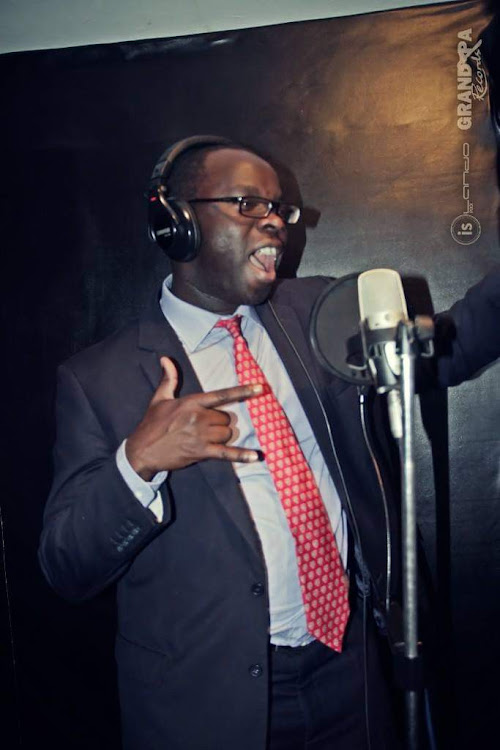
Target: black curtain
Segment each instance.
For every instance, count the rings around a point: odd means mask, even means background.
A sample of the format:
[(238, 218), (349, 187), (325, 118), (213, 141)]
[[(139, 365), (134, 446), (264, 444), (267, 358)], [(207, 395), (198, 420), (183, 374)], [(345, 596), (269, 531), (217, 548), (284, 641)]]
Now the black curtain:
[[(3, 151), (2, 189), (4, 353), (4, 486), (2, 509), (5, 569), (0, 591), (5, 707), (4, 737), (10, 732), (12, 747), (34, 748), (43, 739), (54, 748), (119, 748), (119, 732), (113, 656), (114, 611), (113, 590), (81, 606), (69, 605), (50, 592), (39, 571), (36, 554), (44, 503), (50, 485), (55, 367), (67, 356), (101, 338), (136, 315), (168, 270), (168, 263), (146, 238), (144, 190), (157, 156), (170, 142), (195, 133), (216, 133), (252, 145), (275, 158), (289, 199), (304, 202), (306, 222), (293, 233), (283, 273), (342, 275), (374, 267), (392, 266), (419, 285), (425, 276), (436, 310), (448, 306), (498, 261), (496, 145), (489, 114), (485, 56), (480, 45), (468, 58), (460, 41), (471, 51), (491, 19), (480, 3), (466, 2), (375, 14), (181, 38), (7, 55), (1, 58), (3, 113), (1, 124)], [(452, 748), (491, 747), (498, 705), (494, 679), (500, 656), (496, 634), (500, 561), (499, 456), (500, 389), (497, 366), (449, 393), (449, 416), (443, 396), (435, 393), (424, 405), (418, 441), (420, 526), (438, 596), (435, 620), (440, 637), (441, 699)], [(459, 87), (459, 63), (470, 65), (470, 86)], [(468, 235), (460, 235), (460, 216), (473, 217)]]

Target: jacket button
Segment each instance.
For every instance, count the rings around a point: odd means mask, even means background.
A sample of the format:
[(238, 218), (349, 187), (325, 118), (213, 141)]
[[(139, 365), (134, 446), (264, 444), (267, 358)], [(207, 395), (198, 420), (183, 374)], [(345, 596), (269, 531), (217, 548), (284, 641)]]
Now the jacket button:
[(251, 591), (254, 596), (259, 597), (263, 595), (265, 590), (264, 586), (262, 583), (258, 582), (258, 583), (253, 584), (251, 588)]
[(259, 664), (254, 664), (249, 667), (249, 672), (251, 676), (256, 678), (261, 676), (263, 672), (263, 667)]

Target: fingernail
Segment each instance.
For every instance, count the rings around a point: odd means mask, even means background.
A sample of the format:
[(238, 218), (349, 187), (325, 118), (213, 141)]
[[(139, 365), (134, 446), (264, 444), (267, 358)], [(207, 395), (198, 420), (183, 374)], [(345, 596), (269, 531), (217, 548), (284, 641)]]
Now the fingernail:
[(249, 462), (255, 462), (259, 460), (259, 453), (254, 451), (250, 453), (246, 454), (246, 461)]
[(262, 384), (256, 384), (251, 386), (251, 389), (254, 394), (260, 394), (264, 392), (264, 385)]

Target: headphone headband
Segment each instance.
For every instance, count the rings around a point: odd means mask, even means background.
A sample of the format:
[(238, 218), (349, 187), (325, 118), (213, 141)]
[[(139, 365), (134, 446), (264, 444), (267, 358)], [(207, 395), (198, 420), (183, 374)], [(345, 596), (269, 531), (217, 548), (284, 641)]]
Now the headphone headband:
[(150, 181), (149, 192), (156, 190), (161, 186), (168, 187), (167, 182), (168, 177), (176, 160), (183, 154), (189, 150), (194, 148), (215, 145), (223, 145), (234, 146), (233, 142), (225, 138), (212, 135), (196, 135), (181, 140), (168, 147), (160, 156), (153, 170)]

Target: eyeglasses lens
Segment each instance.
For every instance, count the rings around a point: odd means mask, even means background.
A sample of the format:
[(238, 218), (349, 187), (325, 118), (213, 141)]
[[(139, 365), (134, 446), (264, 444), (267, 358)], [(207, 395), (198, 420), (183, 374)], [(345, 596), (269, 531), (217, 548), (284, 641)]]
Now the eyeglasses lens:
[(300, 209), (294, 206), (286, 204), (281, 204), (278, 209), (278, 213), (285, 223), (290, 224), (294, 224), (297, 222), (300, 215)]
[[(268, 216), (272, 209), (269, 202), (263, 199), (245, 197), (240, 202), (240, 210), (243, 215), (255, 218), (260, 218)], [(276, 210), (277, 214), (282, 218), (285, 223), (293, 224), (297, 222), (300, 215), (300, 209), (294, 206), (287, 204), (282, 204), (278, 202)]]
[(240, 202), (240, 210), (243, 215), (251, 217), (265, 217), (269, 211), (269, 205), (267, 201), (255, 198), (242, 198)]

